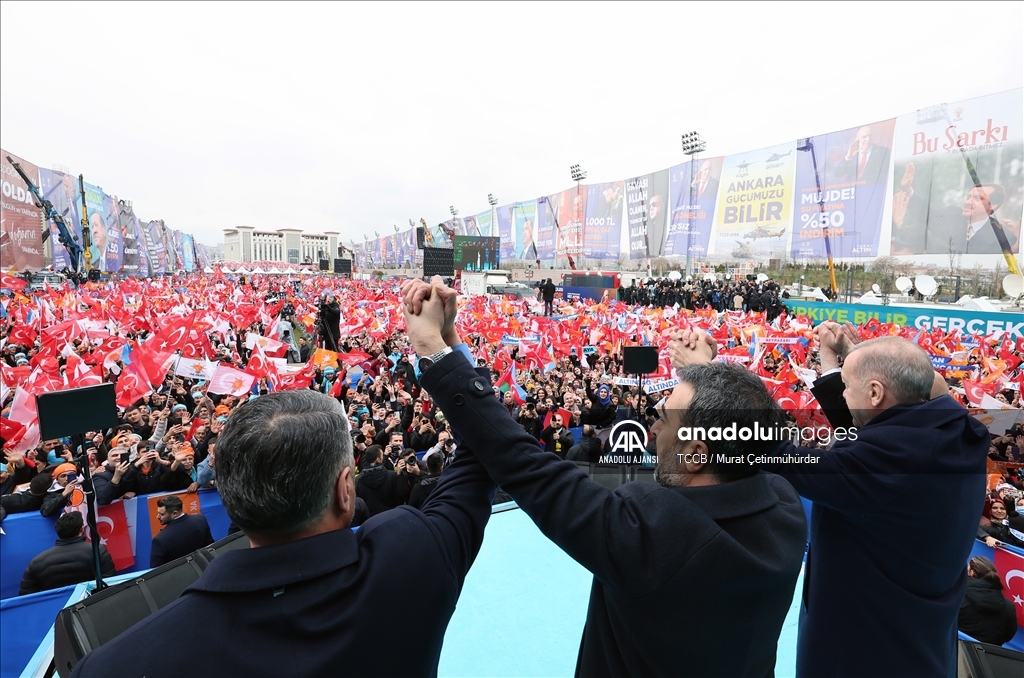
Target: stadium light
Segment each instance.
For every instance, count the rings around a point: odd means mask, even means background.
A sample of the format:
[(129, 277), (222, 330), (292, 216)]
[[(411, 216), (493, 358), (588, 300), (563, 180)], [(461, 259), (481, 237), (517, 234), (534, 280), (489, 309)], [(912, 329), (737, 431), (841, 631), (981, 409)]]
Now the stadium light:
[(682, 145), (682, 152), (686, 155), (692, 155), (706, 151), (706, 142), (697, 131), (693, 131), (682, 135), (681, 139)]
[(410, 218), (408, 221), (409, 221), (410, 227), (415, 228), (415, 224), (414, 220)]
[(454, 206), (450, 206), (450, 211), (453, 217), (457, 216), (459, 212)]
[(398, 233), (399, 231), (399, 227), (397, 225), (393, 225), (395, 232)]
[(488, 197), (488, 201), (489, 205), (494, 206), (498, 205), (498, 199), (493, 196), (494, 195), (489, 193), (487, 197)]
[(572, 180), (578, 182), (583, 180), (587, 178), (587, 171), (578, 164), (575, 164), (570, 167), (570, 172)]

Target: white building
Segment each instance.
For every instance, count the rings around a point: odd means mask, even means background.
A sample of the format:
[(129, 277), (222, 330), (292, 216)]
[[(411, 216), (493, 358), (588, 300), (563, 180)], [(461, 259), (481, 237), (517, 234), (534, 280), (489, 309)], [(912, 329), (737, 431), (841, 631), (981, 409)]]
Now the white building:
[(326, 232), (322, 234), (304, 234), (300, 229), (286, 228), (270, 231), (257, 230), (250, 226), (239, 226), (234, 228), (224, 229), (224, 260), (245, 263), (267, 261), (290, 264), (317, 263), (321, 260), (333, 261), (338, 255), (338, 232)]

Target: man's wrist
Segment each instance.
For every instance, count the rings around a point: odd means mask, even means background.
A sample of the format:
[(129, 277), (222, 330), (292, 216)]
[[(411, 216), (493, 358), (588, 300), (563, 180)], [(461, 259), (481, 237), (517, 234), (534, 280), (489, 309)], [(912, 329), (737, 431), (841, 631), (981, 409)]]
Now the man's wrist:
[(427, 357), (437, 353), (449, 346), (439, 335), (414, 344), (414, 349), (418, 357)]

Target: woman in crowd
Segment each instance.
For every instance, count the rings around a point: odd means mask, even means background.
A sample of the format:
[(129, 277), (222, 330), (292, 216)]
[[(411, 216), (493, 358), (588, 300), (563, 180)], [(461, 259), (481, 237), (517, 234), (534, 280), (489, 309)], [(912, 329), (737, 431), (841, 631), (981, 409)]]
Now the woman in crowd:
[(1016, 615), (1013, 603), (1003, 596), (1003, 585), (1000, 576), (991, 560), (977, 555), (969, 560), (967, 589), (958, 617), (958, 630), (982, 642), (997, 645), (1001, 645), (1013, 638), (1017, 631)]

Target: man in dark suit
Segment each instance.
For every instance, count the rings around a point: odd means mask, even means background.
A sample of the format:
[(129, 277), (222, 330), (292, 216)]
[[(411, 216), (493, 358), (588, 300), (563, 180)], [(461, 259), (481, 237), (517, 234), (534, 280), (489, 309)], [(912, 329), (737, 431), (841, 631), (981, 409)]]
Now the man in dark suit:
[(836, 166), (834, 170), (835, 175), (850, 182), (866, 181), (869, 185), (876, 183), (887, 176), (889, 162), (890, 150), (883, 146), (872, 144), (872, 131), (870, 126), (864, 126), (858, 130), (856, 138), (851, 144), (845, 156)]
[[(25, 569), (19, 590), (19, 596), (92, 580), (95, 576), (94, 556), (91, 543), (85, 540), (83, 515), (76, 510), (62, 515), (57, 519), (55, 527), (58, 537), (55, 546), (35, 556)], [(112, 558), (101, 543), (100, 551), (101, 574), (106, 577), (115, 575), (115, 569)]]
[(157, 517), (160, 523), (165, 526), (158, 534), (153, 537), (150, 562), (150, 567), (155, 568), (189, 554), (214, 542), (207, 519), (201, 514), (192, 515), (183, 512), (183, 504), (179, 496), (169, 495), (157, 501)]
[(712, 176), (712, 160), (705, 159), (702, 163), (696, 175), (691, 183), (691, 187), (693, 188), (694, 204), (706, 210), (710, 207), (713, 208), (718, 192), (719, 180)]
[[(932, 205), (927, 194), (915, 190), (913, 185), (917, 170), (911, 162), (905, 169), (900, 184), (901, 189), (893, 197), (893, 231), (892, 242), (893, 254), (949, 254), (950, 249), (963, 254), (999, 254), (1002, 250), (990, 220), (999, 209), (1006, 200), (1005, 190), (1001, 185), (989, 183), (969, 189), (962, 206), (937, 207)], [(1018, 234), (999, 222), (1012, 253), (1019, 251)]]
[[(449, 354), (420, 379), (464, 443), (474, 449), (484, 467), (553, 542), (594, 574), (590, 603), (577, 662), (576, 675), (690, 675), (765, 676), (773, 673), (778, 637), (791, 602), (804, 551), (806, 523), (799, 497), (785, 480), (747, 468), (719, 465), (706, 454), (766, 450), (765, 443), (714, 442), (704, 448), (706, 463), (698, 462), (701, 451), (676, 439), (676, 431), (686, 415), (695, 426), (721, 422), (720, 409), (733, 410), (764, 427), (782, 416), (758, 377), (741, 368), (720, 364), (682, 374), (657, 438), (659, 484), (634, 481), (613, 491), (591, 480), (575, 465), (541, 449), (495, 398), (486, 379), (479, 378), (467, 359)], [(427, 355), (455, 339), (442, 340), (444, 326), (455, 324), (455, 294), (437, 282), (407, 281), (403, 286), (409, 337), (418, 355)], [(445, 298), (447, 313), (431, 327), (411, 320), (426, 296)]]
[[(183, 676), (199, 672), (205, 675), (353, 675), (436, 676), (443, 637), (467, 573), (481, 545), (495, 485), (463, 444), (420, 511), (404, 505), (368, 519), (356, 533), (349, 529), (356, 508), (352, 448), (345, 411), (337, 400), (310, 390), (286, 390), (267, 394), (236, 409), (219, 437), (216, 458), (218, 489), (228, 516), (248, 535), (252, 548), (220, 554), (177, 600), (82, 659), (74, 668), (73, 676)], [(200, 622), (205, 635), (216, 642), (192, 644), (186, 652), (138, 653), (137, 648), (158, 646)], [(381, 632), (399, 622), (415, 632), (402, 633), (401, 650), (396, 652), (394, 634)]]
[[(966, 562), (972, 550), (985, 493), (985, 471), (990, 437), (986, 428), (946, 394), (946, 387), (923, 350), (901, 337), (883, 337), (859, 345), (852, 325), (841, 326), (828, 322), (817, 328), (823, 374), (812, 389), (837, 433), (842, 426), (844, 440), (839, 440), (813, 464), (773, 463), (761, 466), (788, 479), (801, 495), (813, 501), (797, 656), (797, 676), (851, 675), (948, 676), (955, 674), (958, 612), (966, 589)], [(923, 539), (907, 540), (907, 525), (942, 525)], [(774, 455), (800, 452), (786, 441)], [(704, 360), (711, 360), (715, 350), (708, 348)], [(715, 341), (699, 333), (708, 346)], [(847, 356), (840, 371), (839, 356)]]

